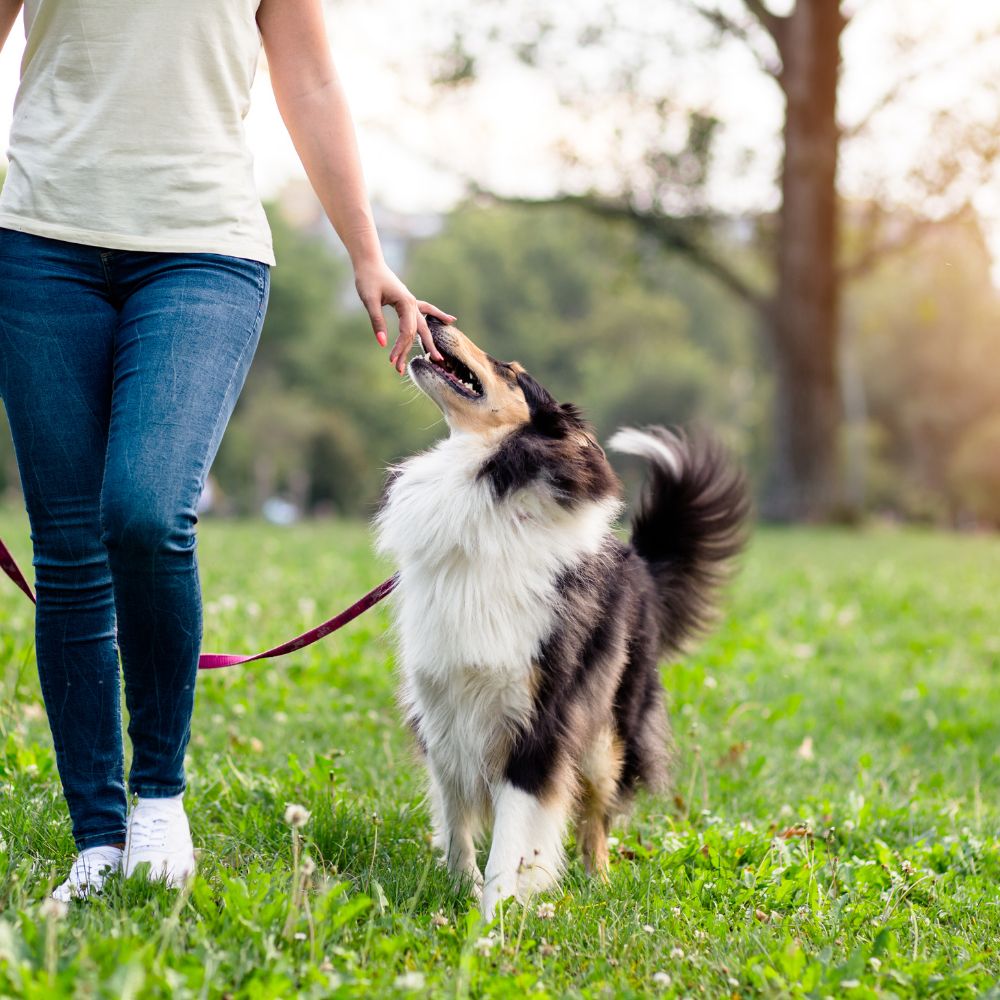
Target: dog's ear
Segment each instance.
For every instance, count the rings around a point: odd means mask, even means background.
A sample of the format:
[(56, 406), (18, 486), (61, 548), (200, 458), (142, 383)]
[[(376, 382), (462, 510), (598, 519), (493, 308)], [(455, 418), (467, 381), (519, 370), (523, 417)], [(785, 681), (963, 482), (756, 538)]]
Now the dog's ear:
[(559, 404), (551, 394), (527, 372), (518, 371), (517, 380), (528, 406), (533, 429), (548, 437), (559, 438), (582, 428), (584, 424), (581, 412), (573, 403)]
[(524, 370), (519, 370), (516, 374), (517, 382), (523, 394), (532, 418), (538, 413), (556, 408), (558, 404), (554, 398), (540, 383)]

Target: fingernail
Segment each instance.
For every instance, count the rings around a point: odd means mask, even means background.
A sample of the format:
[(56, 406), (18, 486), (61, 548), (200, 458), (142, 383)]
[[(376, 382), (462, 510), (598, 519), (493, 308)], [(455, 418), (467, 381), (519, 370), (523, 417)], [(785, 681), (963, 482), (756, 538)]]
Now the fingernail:
[(384, 331), (377, 331), (376, 336), (377, 340), (380, 346), (385, 347), (387, 344), (387, 337)]

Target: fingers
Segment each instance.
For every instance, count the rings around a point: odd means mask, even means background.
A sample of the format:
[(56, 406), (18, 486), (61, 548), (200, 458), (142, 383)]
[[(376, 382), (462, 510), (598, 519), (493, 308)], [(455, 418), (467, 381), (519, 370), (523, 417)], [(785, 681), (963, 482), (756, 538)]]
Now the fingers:
[(364, 298), (363, 303), (368, 314), (377, 341), (381, 347), (385, 347), (388, 341), (386, 321), (382, 312), (382, 308), (380, 300), (373, 298)]
[[(427, 323), (423, 315), (424, 309), (418, 309), (418, 333), (425, 348), (429, 353), (432, 359), (438, 361), (442, 361), (443, 359), (435, 344)], [(426, 304), (418, 303), (418, 306)]]
[(404, 372), (409, 352), (418, 330), (419, 323), (421, 319), (415, 299), (409, 298), (393, 304), (399, 318), (399, 335), (390, 354), (390, 361), (400, 374)]
[(453, 315), (447, 313), (430, 303), (422, 300), (417, 300), (417, 305), (421, 314), (429, 314), (441, 320), (446, 323), (453, 323), (458, 318)]

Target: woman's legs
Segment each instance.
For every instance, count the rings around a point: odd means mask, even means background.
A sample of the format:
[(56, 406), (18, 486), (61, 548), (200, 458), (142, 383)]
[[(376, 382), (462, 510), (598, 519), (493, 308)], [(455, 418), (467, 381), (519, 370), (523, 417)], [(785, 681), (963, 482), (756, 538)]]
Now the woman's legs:
[(36, 652), (41, 688), (51, 727), (58, 768), (73, 823), (73, 835), (80, 850), (125, 840), (126, 807), (114, 603), (107, 553), (100, 537), (100, 497), (111, 410), (112, 359), (118, 315), (108, 292), (97, 250), (0, 229), (0, 388), (11, 427), (32, 534), (37, 602), (35, 626)]
[(124, 670), (134, 752), (129, 788), (144, 798), (168, 798), (184, 790), (183, 756), (188, 739), (201, 631), (201, 601), (194, 547), (195, 510), (207, 474), (256, 349), (267, 299), (269, 268), (256, 262), (213, 255), (148, 254), (96, 249), (0, 230), (0, 389), (11, 423), (32, 531), (37, 594), (36, 651), (43, 692), (77, 846), (81, 848), (124, 841), (126, 819), (115, 620)]
[(101, 502), (103, 537), (110, 558), (133, 755), (128, 788), (143, 798), (169, 798), (185, 788), (183, 761), (188, 742), (202, 632), (202, 607), (195, 548), (196, 509), (206, 477), (247, 374), (259, 339), (269, 288), (269, 267), (255, 261), (211, 255), (121, 253), (107, 256), (109, 276), (122, 301), (114, 349), (114, 379), (109, 436)]

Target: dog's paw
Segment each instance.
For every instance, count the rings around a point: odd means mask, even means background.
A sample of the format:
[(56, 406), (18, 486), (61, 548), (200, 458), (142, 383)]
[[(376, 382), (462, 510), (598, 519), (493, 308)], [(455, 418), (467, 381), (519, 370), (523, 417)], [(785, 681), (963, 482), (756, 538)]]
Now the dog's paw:
[(505, 885), (503, 880), (498, 878), (487, 882), (482, 891), (480, 903), (480, 907), (483, 918), (487, 923), (492, 922), (500, 905), (506, 900), (516, 895), (512, 885)]

